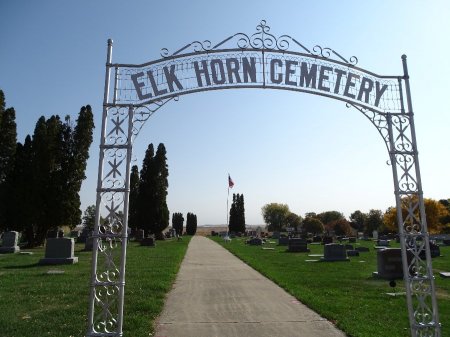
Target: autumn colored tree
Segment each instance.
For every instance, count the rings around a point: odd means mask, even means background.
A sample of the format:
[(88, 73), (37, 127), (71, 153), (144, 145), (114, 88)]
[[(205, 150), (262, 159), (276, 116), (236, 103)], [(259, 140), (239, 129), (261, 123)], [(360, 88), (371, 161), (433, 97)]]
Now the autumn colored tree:
[[(424, 198), (424, 202), (427, 226), (430, 233), (440, 233), (444, 226), (441, 220), (446, 218), (449, 214), (449, 210), (440, 202), (429, 198)], [(402, 198), (402, 216), (405, 223), (411, 225), (418, 225), (420, 217), (419, 212), (419, 207), (416, 208), (418, 197), (416, 196)], [(398, 232), (397, 211), (396, 207), (391, 207), (384, 213), (383, 221), (386, 229), (392, 232)], [(413, 211), (411, 215), (408, 211), (411, 208)]]

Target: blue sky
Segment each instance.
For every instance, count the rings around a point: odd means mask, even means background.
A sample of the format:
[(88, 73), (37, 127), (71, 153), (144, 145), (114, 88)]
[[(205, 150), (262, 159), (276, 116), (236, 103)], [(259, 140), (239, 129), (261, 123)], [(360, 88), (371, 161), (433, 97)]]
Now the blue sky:
[[(173, 1), (169, 2), (139, 1), (21, 1), (5, 0), (0, 2), (0, 88), (5, 92), (7, 105), (16, 108), (19, 142), (32, 133), (38, 117), (55, 114), (76, 116), (81, 106), (90, 104), (95, 114), (96, 129), (87, 169), (87, 178), (81, 189), (82, 208), (94, 203), (97, 172), (107, 38), (114, 39), (113, 62), (138, 64), (159, 58), (162, 47), (174, 51), (195, 40), (218, 42), (237, 32), (252, 34), (261, 19), (265, 19), (274, 35), (288, 34), (310, 48), (316, 45), (333, 48), (347, 58), (354, 55), (359, 59), (358, 66), (381, 75), (402, 75), (401, 54), (407, 54), (408, 60), (424, 196), (437, 199), (450, 197), (448, 170), (450, 166), (448, 133), (450, 124), (448, 101), (450, 70), (449, 57), (450, 7), (449, 1), (282, 1), (272, 2), (250, 1)], [(169, 177), (168, 205), (171, 212), (195, 212), (201, 225), (226, 223), (227, 176), (228, 171), (236, 184), (230, 193), (244, 193), (247, 224), (262, 224), (261, 207), (270, 202), (286, 203), (297, 214), (338, 209), (347, 216), (355, 210), (384, 209), (394, 204), (393, 181), (386, 148), (377, 131), (362, 114), (339, 101), (301, 93), (269, 90), (242, 89), (206, 92), (183, 96), (160, 109), (147, 123), (135, 143), (134, 160), (140, 167), (147, 144), (164, 142), (168, 153)]]

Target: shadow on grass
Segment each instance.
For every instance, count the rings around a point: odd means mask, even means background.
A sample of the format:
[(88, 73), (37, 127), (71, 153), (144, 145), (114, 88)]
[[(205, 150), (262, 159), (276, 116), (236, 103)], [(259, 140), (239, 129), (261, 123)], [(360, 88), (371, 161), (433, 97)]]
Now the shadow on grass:
[(12, 265), (3, 267), (3, 269), (23, 269), (32, 268), (40, 265), (36, 262), (36, 263), (25, 265)]

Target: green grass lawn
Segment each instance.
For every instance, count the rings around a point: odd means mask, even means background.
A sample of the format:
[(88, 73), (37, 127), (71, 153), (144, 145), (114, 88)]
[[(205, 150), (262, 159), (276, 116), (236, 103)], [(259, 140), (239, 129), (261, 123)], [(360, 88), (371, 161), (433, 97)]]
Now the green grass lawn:
[[(392, 297), (385, 294), (392, 291), (387, 281), (372, 278), (372, 272), (377, 270), (376, 252), (373, 248), (373, 242), (359, 241), (355, 246), (359, 245), (369, 247), (371, 252), (361, 253), (359, 257), (351, 257), (351, 262), (305, 262), (309, 259), (319, 259), (319, 257), (309, 257), (308, 254), (323, 254), (323, 245), (308, 245), (311, 253), (286, 253), (286, 246), (278, 246), (274, 244), (266, 243), (263, 247), (272, 247), (276, 250), (264, 250), (259, 246), (251, 246), (245, 245), (245, 239), (235, 238), (229, 243), (224, 242), (221, 238), (212, 238), (255, 269), (263, 274), (286, 290), (306, 305), (334, 323), (349, 336), (356, 337), (379, 337), (383, 336), (396, 337), (410, 336), (408, 316), (405, 296)], [(450, 271), (450, 247), (441, 247), (441, 257), (433, 258), (433, 267), (435, 272), (440, 319), (443, 337), (450, 337), (450, 279), (443, 279), (439, 276), (438, 271)], [(398, 280), (397, 285), (397, 292), (404, 291), (403, 280)]]
[[(79, 257), (79, 264), (60, 266), (40, 266), (36, 264), (44, 255), (43, 248), (25, 250), (33, 252), (33, 255), (13, 254), (0, 254), (0, 337), (18, 337), (53, 336), (57, 337), (82, 336), (86, 333), (89, 292), (91, 252), (83, 252), (84, 245), (76, 245), (75, 256)], [(157, 248), (143, 247), (133, 242), (129, 243), (127, 251), (127, 260), (124, 315), (124, 336), (151, 336), (154, 320), (162, 309), (166, 293), (170, 291), (191, 237), (184, 237), (182, 241), (156, 241)], [(63, 274), (49, 275), (48, 270), (64, 270)]]

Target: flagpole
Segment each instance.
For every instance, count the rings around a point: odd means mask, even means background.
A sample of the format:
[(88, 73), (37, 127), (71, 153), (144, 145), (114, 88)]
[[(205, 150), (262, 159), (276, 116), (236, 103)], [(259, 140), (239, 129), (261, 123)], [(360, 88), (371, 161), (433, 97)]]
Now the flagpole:
[(227, 232), (229, 232), (228, 228), (229, 224), (229, 207), (228, 209), (229, 203), (229, 191), (231, 186), (231, 189), (234, 185), (234, 183), (231, 178), (229, 172), (228, 175), (228, 185), (227, 202)]
[(229, 217), (228, 207), (229, 203), (229, 192), (230, 188), (228, 185), (227, 201), (227, 211), (226, 209), (227, 217), (227, 231), (228, 233)]

